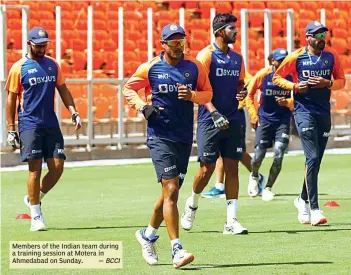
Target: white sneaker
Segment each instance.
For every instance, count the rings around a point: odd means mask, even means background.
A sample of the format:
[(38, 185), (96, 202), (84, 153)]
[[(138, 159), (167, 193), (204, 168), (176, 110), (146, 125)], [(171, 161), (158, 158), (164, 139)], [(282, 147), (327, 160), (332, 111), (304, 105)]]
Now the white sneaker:
[(181, 217), (181, 224), (183, 228), (183, 229), (188, 231), (192, 229), (194, 223), (195, 217), (196, 212), (198, 208), (194, 208), (190, 207), (188, 203), (186, 202), (184, 211)]
[(262, 200), (265, 201), (270, 201), (274, 199), (275, 195), (273, 192), (271, 192), (270, 188), (265, 188), (262, 192)]
[(301, 200), (300, 196), (294, 200), (294, 204), (295, 206), (298, 210), (298, 219), (300, 223), (305, 224), (309, 224), (311, 221), (310, 211), (310, 207), (308, 203), (306, 203), (302, 198)]
[(177, 244), (176, 243), (173, 247), (172, 257), (173, 259), (173, 265), (175, 268), (179, 268), (188, 264), (194, 261), (194, 257), (193, 254), (188, 252), (184, 249), (183, 249), (181, 245)]
[(158, 257), (156, 249), (155, 243), (159, 237), (160, 236), (156, 236), (151, 240), (147, 240), (146, 237), (143, 237), (145, 230), (146, 229), (141, 229), (143, 230), (137, 230), (135, 234), (136, 237), (139, 244), (141, 245), (142, 249), (142, 255), (145, 260), (149, 265), (153, 265), (157, 263), (158, 261)]
[(227, 235), (228, 234), (234, 234), (232, 235), (241, 234), (248, 234), (248, 230), (241, 225), (235, 218), (234, 221), (234, 222), (230, 224), (227, 224), (227, 222), (225, 222), (224, 227), (223, 234)]
[(311, 225), (315, 226), (327, 223), (327, 219), (325, 217), (322, 213), (324, 213), (321, 210), (317, 209), (315, 210), (311, 210)]
[(258, 189), (259, 181), (259, 177), (254, 177), (253, 178), (252, 173), (250, 173), (249, 180), (248, 189), (248, 193), (250, 197), (256, 197), (259, 193), (259, 187)]
[(45, 231), (48, 229), (45, 226), (44, 222), (44, 218), (43, 215), (40, 215), (33, 218), (32, 216), (31, 222), (31, 226), (30, 231)]

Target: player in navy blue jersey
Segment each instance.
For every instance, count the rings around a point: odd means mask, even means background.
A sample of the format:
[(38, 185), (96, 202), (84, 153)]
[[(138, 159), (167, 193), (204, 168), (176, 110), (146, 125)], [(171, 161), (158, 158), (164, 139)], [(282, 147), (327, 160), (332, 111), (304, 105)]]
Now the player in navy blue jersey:
[[(252, 127), (256, 130), (255, 154), (252, 160), (252, 171), (249, 178), (248, 190), (249, 196), (254, 197), (259, 194), (259, 170), (266, 153), (267, 149), (272, 147), (274, 142), (274, 159), (270, 171), (267, 183), (262, 193), (262, 200), (269, 201), (274, 198), (274, 194), (271, 189), (281, 170), (284, 153), (289, 143), (290, 119), (293, 106), (293, 98), (290, 90), (283, 89), (273, 84), (272, 79), (275, 71), (289, 53), (284, 49), (277, 49), (273, 52), (272, 59), (272, 65), (261, 70), (252, 78), (248, 86), (248, 96), (246, 99), (248, 111), (250, 115)], [(254, 99), (256, 92), (259, 88), (260, 89), (258, 113), (256, 110)], [(292, 81), (290, 74), (286, 79)]]
[[(55, 87), (59, 91), (62, 101), (72, 114), (72, 120), (75, 125), (77, 131), (81, 126), (81, 120), (75, 108), (74, 102), (70, 93), (65, 84), (60, 68), (54, 59), (45, 55), (48, 43), (50, 42), (47, 31), (39, 26), (29, 30), (27, 43), (29, 48), (29, 53), (24, 57), (15, 63), (10, 70), (5, 89), (8, 93), (7, 103), (8, 143), (15, 148), (20, 145), (22, 162), (28, 162), (29, 167), (28, 188), (28, 195), (24, 197), (24, 201), (31, 211), (31, 231), (42, 231), (46, 229), (40, 203), (45, 194), (51, 190), (58, 181), (63, 172), (64, 162), (65, 157), (64, 152), (64, 141), (54, 109)], [(49, 171), (44, 177), (41, 185), (40, 182), (42, 167), (42, 157), (46, 161)], [(15, 129), (15, 116), (17, 99), (19, 100), (18, 109), (18, 125), (19, 137)]]
[(206, 47), (198, 53), (197, 58), (204, 66), (210, 80), (213, 91), (213, 97), (211, 102), (203, 106), (199, 106), (198, 115), (197, 140), (198, 148), (198, 160), (200, 163), (200, 168), (194, 179), (192, 195), (187, 200), (181, 221), (183, 229), (190, 230), (193, 226), (199, 198), (201, 193), (210, 180), (211, 176), (215, 169), (217, 158), (221, 155), (223, 162), (226, 177), (225, 182), (225, 190), (227, 206), (227, 219), (224, 225), (223, 234), (248, 234), (247, 229), (241, 226), (237, 219), (237, 205), (239, 185), (238, 172), (238, 164), (242, 157), (243, 147), (242, 136), (243, 138), (242, 115), (238, 110), (239, 101), (237, 98), (245, 83), (246, 74), (242, 56), (235, 51), (230, 49), (228, 45), (236, 41), (237, 30), (235, 26), (237, 18), (231, 14), (222, 14), (216, 15), (212, 22), (215, 38), (215, 43)]
[[(203, 104), (210, 102), (212, 95), (212, 89), (207, 75), (202, 65), (196, 59), (184, 54), (184, 46), (186, 42), (184, 29), (176, 24), (170, 24), (162, 29), (161, 41), (164, 52), (150, 61), (141, 65), (125, 85), (123, 92), (130, 106), (142, 112), (148, 121), (147, 132), (147, 143), (156, 172), (158, 182), (162, 183), (162, 192), (156, 203), (148, 228), (136, 231), (136, 237), (142, 248), (142, 255), (149, 265), (157, 264), (158, 258), (154, 245), (158, 237), (156, 233), (164, 219), (171, 242), (173, 265), (178, 268), (194, 261), (194, 256), (183, 248), (179, 238), (179, 215), (177, 205), (179, 190), (185, 178), (193, 141), (193, 114), (194, 103)], [(145, 87), (146, 97), (152, 102), (145, 103), (136, 92)]]
[[(307, 45), (297, 50), (287, 57), (285, 59), (277, 70), (273, 78), (273, 82), (282, 88), (294, 91), (294, 115), (295, 121), (299, 134), (306, 159), (305, 164), (305, 177), (301, 195), (294, 202), (295, 206), (298, 210), (298, 220), (302, 223), (309, 223), (313, 225), (328, 223), (319, 207), (318, 200), (318, 176), (321, 163), (327, 143), (331, 126), (330, 103), (331, 90), (335, 90), (343, 88), (345, 84), (345, 75), (338, 54), (333, 50), (327, 47), (325, 41), (328, 29), (317, 21), (311, 21), (305, 29)], [(293, 75), (295, 83), (284, 78), (288, 75)]]

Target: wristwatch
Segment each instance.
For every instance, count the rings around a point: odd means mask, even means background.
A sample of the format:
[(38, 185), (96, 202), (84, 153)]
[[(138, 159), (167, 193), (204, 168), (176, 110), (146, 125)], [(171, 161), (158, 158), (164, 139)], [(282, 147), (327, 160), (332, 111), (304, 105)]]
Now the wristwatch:
[(330, 89), (333, 85), (333, 81), (331, 80), (330, 80), (328, 89), (329, 87)]

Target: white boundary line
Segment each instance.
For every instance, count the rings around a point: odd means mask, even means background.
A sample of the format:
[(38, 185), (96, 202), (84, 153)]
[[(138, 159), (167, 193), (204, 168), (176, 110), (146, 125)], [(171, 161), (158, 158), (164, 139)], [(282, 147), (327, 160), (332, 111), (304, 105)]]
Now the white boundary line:
[[(109, 166), (126, 165), (143, 164), (148, 163), (152, 163), (150, 158), (139, 158), (137, 159), (114, 159), (79, 161), (65, 162), (65, 168), (89, 167), (92, 166)], [(334, 149), (327, 149), (324, 154), (330, 155), (347, 154), (351, 154), (351, 148), (338, 148)], [(6, 172), (21, 171), (28, 170), (28, 165), (19, 165), (17, 166), (0, 168), (0, 172)], [(284, 157), (303, 155), (303, 150), (296, 150), (294, 151), (289, 151)], [(193, 156), (189, 158), (191, 162), (197, 161), (197, 156)], [(270, 152), (265, 155), (268, 157), (272, 157), (274, 153)], [(46, 164), (43, 164), (43, 168), (46, 168)], [(254, 155), (250, 154), (252, 156)]]

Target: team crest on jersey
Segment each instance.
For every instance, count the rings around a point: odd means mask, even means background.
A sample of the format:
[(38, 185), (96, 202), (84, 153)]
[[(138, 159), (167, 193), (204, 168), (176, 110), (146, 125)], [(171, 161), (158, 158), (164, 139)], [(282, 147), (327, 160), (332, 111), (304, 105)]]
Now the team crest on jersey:
[(168, 93), (168, 85), (166, 84), (161, 84), (157, 87), (159, 87), (159, 93)]
[(234, 63), (236, 65), (239, 63), (235, 60)]
[(325, 65), (328, 65), (329, 64), (329, 60), (327, 59), (325, 59), (324, 62)]
[(53, 69), (49, 66), (48, 69), (50, 71)]
[(39, 30), (39, 33), (38, 31), (39, 36), (44, 37), (45, 36), (45, 32), (43, 30)]
[(29, 78), (29, 84), (32, 86), (37, 84), (36, 78)]
[(188, 79), (191, 77), (191, 72), (189, 71), (184, 71), (183, 74), (184, 77)]

